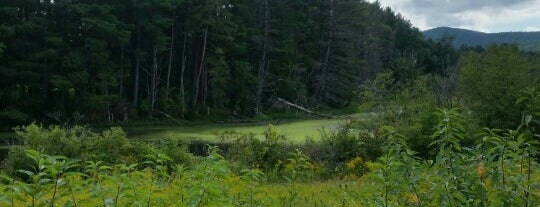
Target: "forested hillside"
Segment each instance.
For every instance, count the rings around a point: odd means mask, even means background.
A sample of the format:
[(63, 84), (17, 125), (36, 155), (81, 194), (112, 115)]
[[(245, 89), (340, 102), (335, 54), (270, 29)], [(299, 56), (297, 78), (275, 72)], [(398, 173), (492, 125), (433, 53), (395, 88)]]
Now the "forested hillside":
[(350, 0), (282, 0), (278, 1), (216, 0), (160, 0), (144, 1), (122, 0), (115, 1), (95, 0), (16, 1), (0, 0), (0, 118), (4, 123), (18, 124), (37, 119), (43, 121), (64, 118), (123, 122), (134, 119), (173, 117), (191, 119), (204, 116), (221, 117), (239, 116), (251, 117), (277, 110), (274, 103), (277, 97), (310, 108), (342, 108), (354, 103), (360, 84), (386, 69), (398, 70), (402, 67), (409, 67), (408, 73), (435, 72), (457, 58), (442, 52), (444, 45), (425, 41), (421, 32), (400, 16), (376, 3)]
[(485, 47), (491, 44), (501, 44), (506, 43), (513, 44), (517, 44), (521, 50), (528, 51), (540, 51), (540, 32), (512, 32), (490, 33), (486, 33), (475, 31), (470, 30), (446, 27), (440, 27), (428, 30), (423, 32), (426, 37), (436, 40), (442, 38), (446, 36), (455, 38), (453, 43), (454, 47), (458, 48), (463, 45), (468, 46), (481, 46)]

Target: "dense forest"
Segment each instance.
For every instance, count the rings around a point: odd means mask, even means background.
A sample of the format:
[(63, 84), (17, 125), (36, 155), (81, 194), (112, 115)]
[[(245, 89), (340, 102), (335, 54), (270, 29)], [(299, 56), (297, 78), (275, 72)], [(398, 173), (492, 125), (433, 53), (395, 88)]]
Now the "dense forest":
[(170, 117), (190, 119), (201, 117), (254, 117), (281, 110), (276, 104), (277, 97), (311, 109), (339, 109), (357, 103), (360, 85), (385, 69), (406, 71), (419, 74), (430, 73), (445, 74), (443, 70), (456, 61), (457, 55), (443, 52), (450, 50), (443, 44), (424, 40), (422, 33), (401, 16), (378, 4), (363, 1), (303, 0), (258, 1), (230, 0), (89, 1), (84, 0), (70, 1), (17, 1), (1, 0), (0, 5), (0, 119), (5, 123), (14, 124), (27, 123), (31, 120), (50, 121), (56, 119), (83, 119), (89, 121), (125, 122), (134, 119), (161, 118)]

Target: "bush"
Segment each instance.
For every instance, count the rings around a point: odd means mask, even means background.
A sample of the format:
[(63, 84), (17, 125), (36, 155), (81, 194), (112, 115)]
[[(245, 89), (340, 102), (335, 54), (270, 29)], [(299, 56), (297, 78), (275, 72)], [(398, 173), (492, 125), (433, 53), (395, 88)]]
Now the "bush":
[(68, 129), (64, 129), (58, 126), (52, 126), (48, 128), (45, 128), (34, 123), (27, 126), (17, 127), (15, 130), (17, 136), (23, 141), (25, 148), (37, 150), (52, 154), (60, 154), (72, 157), (80, 157), (80, 150), (83, 146), (85, 141), (93, 139), (96, 135), (83, 127), (76, 126)]
[(346, 162), (345, 166), (346, 168), (345, 169), (348, 177), (352, 179), (360, 178), (362, 176), (366, 173), (368, 172), (368, 168), (364, 160), (360, 157), (356, 157)]
[(340, 165), (356, 157), (361, 157), (367, 160), (376, 160), (382, 153), (382, 147), (385, 142), (384, 138), (379, 133), (378, 129), (373, 130), (361, 129), (355, 128), (352, 123), (348, 123), (341, 125), (333, 131), (321, 130), (321, 143), (323, 148), (324, 154), (321, 159), (332, 162), (330, 165)]
[(131, 144), (127, 138), (121, 128), (112, 128), (107, 130), (106, 130), (99, 135), (93, 137), (85, 143), (85, 153), (88, 157), (84, 160), (99, 160), (104, 161), (108, 163), (119, 163), (127, 159), (125, 159), (128, 154), (126, 150)]
[(490, 46), (484, 53), (466, 53), (462, 59), (460, 67), (458, 83), (459, 94), (467, 108), (473, 111), (476, 117), (483, 122), (483, 125), (494, 128), (512, 128), (516, 127), (520, 120), (522, 111), (515, 103), (519, 95), (519, 92), (527, 87), (533, 86), (533, 75), (524, 58), (520, 53), (517, 47), (508, 45), (498, 46)]
[(11, 173), (18, 169), (26, 169), (24, 165), (27, 160), (23, 157), (23, 151), (29, 149), (39, 151), (43, 153), (59, 155), (81, 160), (83, 164), (89, 161), (99, 160), (109, 164), (118, 164), (122, 163), (127, 164), (137, 163), (145, 161), (145, 156), (150, 155), (156, 155), (162, 153), (170, 157), (176, 164), (191, 165), (191, 156), (187, 151), (187, 145), (178, 141), (177, 139), (158, 139), (158, 142), (149, 144), (148, 143), (131, 141), (127, 139), (126, 135), (121, 128), (114, 127), (97, 134), (84, 127), (76, 126), (69, 128), (62, 128), (58, 126), (53, 126), (46, 128), (33, 124), (26, 126), (16, 128), (16, 135), (23, 141), (24, 145), (19, 147), (12, 147), (7, 158), (2, 165), (4, 170)]
[(151, 143), (154, 148), (158, 151), (166, 155), (171, 158), (174, 163), (180, 163), (186, 166), (192, 165), (192, 155), (188, 151), (188, 144), (187, 142), (177, 138), (168, 137), (166, 138), (159, 138), (155, 141)]
[(278, 133), (271, 124), (264, 132), (264, 140), (257, 139), (254, 134), (245, 134), (228, 131), (220, 133), (217, 136), (224, 142), (230, 140), (231, 143), (225, 154), (226, 157), (231, 160), (239, 163), (243, 166), (261, 169), (265, 172), (278, 172), (281, 164), (287, 160), (288, 153), (293, 151), (294, 146), (286, 143), (287, 138), (283, 135)]
[[(265, 140), (258, 140), (252, 135), (233, 132), (223, 133), (220, 138), (237, 140), (248, 139), (243, 146), (256, 146), (247, 151), (238, 148), (227, 152), (240, 158), (237, 162), (248, 160), (272, 163), (273, 168), (266, 172), (251, 168), (245, 168), (235, 171), (229, 161), (219, 154), (218, 147), (209, 147), (208, 156), (196, 158), (200, 161), (190, 167), (175, 165), (170, 157), (160, 152), (182, 145), (173, 139), (160, 139), (150, 144), (130, 142), (129, 147), (117, 150), (120, 157), (133, 152), (146, 152), (141, 161), (131, 165), (123, 164), (112, 165), (102, 161), (93, 160), (84, 162), (63, 157), (44, 154), (37, 151), (16, 147), (10, 153), (10, 162), (3, 163), (13, 169), (21, 168), (22, 179), (0, 173), (0, 206), (250, 206), (538, 206), (540, 167), (534, 158), (539, 154), (539, 143), (534, 140), (525, 123), (515, 130), (485, 129), (473, 147), (466, 147), (462, 145), (469, 135), (466, 131), (465, 120), (456, 110), (439, 110), (431, 139), (435, 159), (425, 160), (418, 157), (416, 152), (410, 149), (405, 137), (392, 127), (381, 126), (372, 134), (379, 140), (384, 140), (382, 156), (372, 162), (358, 156), (349, 159), (340, 165), (342, 169), (331, 178), (337, 178), (342, 172), (349, 180), (335, 180), (320, 182), (309, 182), (318, 176), (322, 168), (307, 154), (291, 145), (285, 145), (283, 136), (277, 133), (270, 127), (265, 134)], [(335, 144), (342, 140), (341, 148), (345, 149), (345, 143), (358, 142), (367, 131), (359, 133), (346, 125), (328, 133)], [(114, 129), (98, 135), (96, 139), (111, 139), (110, 143), (122, 143), (124, 133)], [(324, 142), (308, 141), (308, 146), (325, 147)], [(243, 156), (254, 156), (252, 160), (241, 156), (241, 152), (249, 152)], [(262, 156), (265, 152), (275, 152), (275, 156)], [(263, 147), (277, 147), (272, 150)], [(349, 155), (362, 153), (358, 151)], [(265, 183), (269, 180), (277, 182)]]
[(431, 144), (435, 152), (435, 159), (427, 161), (419, 159), (414, 151), (409, 148), (404, 137), (400, 135), (390, 127), (386, 128), (386, 134), (389, 138), (388, 150), (379, 160), (380, 165), (366, 178), (375, 182), (370, 188), (373, 200), (369, 202), (372, 206), (400, 206), (404, 204), (410, 206), (535, 206), (539, 196), (532, 192), (538, 192), (538, 186), (534, 180), (533, 171), (538, 168), (538, 163), (533, 160), (534, 156), (538, 153), (538, 143), (530, 140), (530, 135), (523, 133), (521, 127), (516, 130), (495, 130), (487, 129), (476, 143), (476, 147), (468, 148), (461, 145), (468, 135), (463, 124), (462, 116), (455, 110), (441, 110), (437, 113), (438, 122), (432, 135), (433, 140)]
[(26, 153), (24, 147), (18, 146), (12, 146), (9, 151), (7, 157), (3, 160), (1, 164), (1, 168), (3, 172), (9, 175), (17, 175), (17, 170), (23, 169), (25, 170), (29, 170), (34, 168), (34, 165), (32, 163), (30, 158), (26, 156)]

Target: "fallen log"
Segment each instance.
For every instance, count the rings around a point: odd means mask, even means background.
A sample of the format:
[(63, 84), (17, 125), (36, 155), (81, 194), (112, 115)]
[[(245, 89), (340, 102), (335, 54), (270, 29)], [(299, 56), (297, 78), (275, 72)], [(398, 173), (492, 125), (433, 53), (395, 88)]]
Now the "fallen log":
[(313, 111), (310, 110), (306, 108), (293, 103), (286, 100), (282, 98), (278, 97), (276, 97), (278, 101), (283, 103), (289, 106), (297, 109), (301, 111), (306, 112), (306, 113), (315, 115), (328, 118), (336, 118), (335, 116), (331, 115), (329, 115)]
[(182, 122), (174, 118), (168, 114), (167, 114), (164, 112), (154, 109), (153, 110), (153, 111), (158, 113), (174, 121), (178, 124), (183, 124)]

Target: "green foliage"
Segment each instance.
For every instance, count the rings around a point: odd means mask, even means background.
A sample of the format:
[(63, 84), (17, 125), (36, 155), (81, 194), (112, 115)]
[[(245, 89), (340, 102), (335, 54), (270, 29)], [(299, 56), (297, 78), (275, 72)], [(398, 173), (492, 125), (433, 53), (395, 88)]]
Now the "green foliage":
[(155, 143), (146, 143), (128, 140), (121, 128), (113, 128), (106, 130), (99, 134), (94, 133), (84, 127), (76, 126), (69, 128), (62, 128), (58, 126), (53, 126), (46, 128), (33, 124), (15, 129), (17, 136), (23, 141), (24, 145), (20, 147), (13, 147), (10, 151), (3, 165), (3, 169), (12, 175), (16, 169), (29, 169), (29, 166), (24, 165), (28, 163), (26, 156), (21, 155), (24, 149), (35, 150), (49, 154), (57, 154), (80, 160), (86, 165), (86, 161), (99, 160), (107, 164), (132, 164), (147, 161), (147, 156), (165, 156), (177, 163), (190, 165), (192, 161), (190, 154), (187, 151), (187, 145), (183, 144), (175, 139), (164, 139)]
[(227, 158), (238, 162), (241, 166), (260, 169), (265, 173), (269, 173), (275, 178), (279, 178), (284, 164), (288, 158), (288, 154), (294, 148), (286, 143), (287, 139), (284, 135), (278, 133), (272, 125), (269, 125), (267, 129), (264, 132), (264, 140), (257, 139), (252, 133), (243, 134), (232, 131), (225, 131), (218, 135), (223, 142), (231, 142), (225, 154)]
[[(314, 181), (320, 177), (319, 170), (332, 171), (321, 167), (321, 163), (302, 150), (284, 146), (284, 136), (278, 133), (270, 126), (265, 133), (266, 139), (257, 141), (253, 136), (233, 132), (219, 133), (223, 147), (227, 142), (240, 143), (243, 148), (258, 147), (244, 150), (224, 147), (225, 156), (220, 155), (218, 147), (209, 147), (208, 155), (200, 158), (190, 166), (183, 165), (158, 149), (168, 151), (179, 143), (171, 139), (164, 139), (151, 145), (161, 147), (143, 155), (141, 160), (130, 164), (114, 164), (108, 161), (87, 160), (83, 162), (60, 156), (48, 155), (39, 151), (16, 148), (10, 152), (27, 160), (17, 160), (19, 177), (0, 175), (0, 205), (5, 206), (341, 206), (538, 206), (540, 187), (538, 183), (540, 176), (537, 159), (539, 142), (534, 140), (526, 122), (515, 130), (485, 129), (474, 147), (467, 147), (462, 144), (468, 137), (463, 118), (455, 109), (440, 109), (437, 115), (437, 123), (431, 138), (436, 154), (433, 160), (422, 160), (415, 151), (410, 148), (406, 138), (393, 127), (381, 127), (378, 139), (386, 147), (377, 161), (365, 161), (358, 156), (343, 162), (347, 175), (347, 180)], [(29, 126), (18, 130), (32, 143), (38, 143), (54, 134), (63, 134), (52, 129), (45, 129), (35, 126)], [(104, 145), (122, 142), (123, 133), (115, 128), (96, 136), (112, 140)], [(349, 136), (353, 133), (350, 128), (346, 131), (337, 130), (333, 136)], [(248, 162), (268, 164), (270, 170), (257, 166), (247, 166)], [(261, 157), (251, 150), (262, 150)], [(350, 138), (339, 137), (331, 140), (344, 139), (348, 143)], [(255, 156), (260, 160), (246, 159)], [(38, 136), (38, 130), (46, 136)]]
[(333, 130), (328, 131), (323, 129), (321, 132), (321, 143), (323, 150), (323, 154), (317, 155), (317, 159), (329, 161), (330, 166), (334, 167), (339, 164), (342, 164), (354, 158), (359, 157), (368, 160), (376, 160), (382, 153), (385, 140), (377, 129), (371, 130), (367, 129), (356, 129), (352, 123), (346, 123)]
[(519, 206), (536, 206), (534, 192), (539, 190), (531, 186), (533, 170), (538, 168), (531, 165), (538, 165), (531, 156), (537, 153), (538, 143), (527, 138), (527, 134), (521, 132), (521, 127), (516, 130), (487, 130), (483, 139), (478, 141), (478, 145), (473, 148), (462, 147), (460, 143), (466, 135), (464, 128), (460, 125), (459, 116), (455, 110), (441, 110), (439, 122), (433, 135), (434, 140), (432, 144), (438, 150), (436, 159), (425, 162), (419, 162), (415, 156), (415, 152), (409, 149), (401, 136), (395, 134), (394, 130), (386, 130), (391, 136), (389, 150), (381, 159), (381, 165), (373, 176), (378, 181), (377, 192), (373, 195), (380, 198), (373, 201), (372, 205), (387, 206), (395, 205), (404, 206), (430, 205), (445, 206), (491, 206), (496, 205)]
[[(540, 93), (536, 87), (531, 87), (521, 91), (520, 95), (516, 102), (519, 107), (523, 109), (522, 115), (523, 113), (522, 121), (525, 126), (526, 130), (529, 130), (532, 134), (537, 134), (540, 126), (540, 119), (539, 121), (540, 113)], [(535, 136), (538, 140), (539, 136)]]
[(18, 137), (23, 141), (26, 148), (45, 152), (51, 154), (60, 154), (71, 157), (77, 157), (81, 156), (79, 149), (84, 144), (82, 140), (89, 139), (95, 135), (91, 133), (82, 127), (75, 127), (65, 130), (58, 126), (54, 126), (47, 129), (34, 123), (27, 126), (16, 128), (15, 132)]
[[(433, 132), (433, 125), (437, 123), (434, 113), (438, 104), (436, 94), (433, 89), (435, 82), (437, 76), (430, 76), (426, 75), (406, 78), (399, 76), (400, 71), (386, 71), (378, 74), (374, 80), (365, 82), (359, 99), (364, 100), (362, 106), (366, 110), (373, 111), (374, 115), (364, 120), (360, 119), (355, 123), (357, 128), (364, 129), (372, 132), (377, 131), (381, 131), (382, 126), (388, 125), (393, 126), (398, 132), (406, 137), (409, 144), (412, 149), (420, 153), (421, 157), (428, 157), (434, 155), (427, 146), (431, 143), (430, 136)], [(403, 80), (398, 82), (398, 78)]]
[[(75, 113), (84, 114), (88, 121), (126, 122), (131, 119), (150, 118), (222, 119), (253, 116), (254, 105), (260, 104), (263, 113), (271, 113), (280, 108), (274, 102), (276, 96), (309, 108), (322, 107), (337, 110), (355, 105), (359, 84), (372, 78), (382, 70), (397, 65), (411, 77), (424, 72), (415, 68), (430, 67), (424, 71), (434, 71), (436, 66), (428, 62), (432, 43), (424, 40), (421, 32), (408, 21), (390, 9), (385, 9), (378, 2), (358, 1), (313, 1), (257, 2), (228, 0), (188, 1), (169, 0), (132, 2), (125, 0), (111, 2), (102, 0), (17, 2), (0, 0), (0, 17), (4, 20), (0, 26), (0, 112), (15, 108), (28, 116), (43, 119), (43, 114), (59, 111), (68, 116)], [(8, 120), (10, 125), (15, 126), (20, 119)], [(394, 62), (393, 57), (406, 56), (402, 54), (412, 54)], [(25, 125), (32, 120), (24, 120)]]
[(188, 151), (188, 143), (181, 139), (168, 137), (166, 138), (162, 138), (158, 139), (151, 143), (154, 148), (158, 151), (165, 154), (171, 159), (173, 163), (181, 163), (187, 166), (191, 165), (192, 160), (191, 155)]
[(231, 197), (227, 195), (228, 189), (221, 185), (227, 177), (231, 175), (231, 172), (227, 162), (222, 156), (217, 153), (217, 148), (210, 148), (209, 154), (201, 164), (197, 166), (189, 178), (193, 181), (186, 187), (191, 188), (188, 201), (190, 206), (205, 206), (209, 205), (228, 206), (233, 206), (233, 202)]
[(419, 178), (416, 172), (418, 171), (419, 165), (418, 161), (415, 157), (415, 152), (409, 149), (406, 142), (402, 136), (396, 133), (395, 129), (385, 126), (384, 131), (389, 143), (389, 148), (385, 154), (380, 159), (382, 166), (373, 174), (376, 180), (382, 184), (380, 197), (374, 199), (374, 203), (384, 206), (389, 206), (400, 205), (400, 203), (405, 203), (415, 205), (422, 205), (422, 198), (419, 197)]
[(530, 69), (526, 63), (523, 57), (515, 46), (492, 46), (482, 53), (478, 53), (470, 52), (465, 54), (461, 62), (460, 69), (458, 86), (459, 91), (467, 107), (471, 109), (480, 120), (486, 125), (490, 127), (507, 128), (515, 127), (515, 123), (519, 122), (521, 114), (521, 110), (515, 104), (520, 91), (532, 85), (533, 77)]
[[(382, 153), (385, 142), (380, 140), (384, 138), (370, 131), (368, 132), (354, 129), (351, 123), (338, 126), (334, 129), (325, 129), (321, 130), (321, 139), (316, 141), (308, 138), (304, 145), (296, 145), (289, 143), (284, 135), (280, 134), (270, 125), (264, 133), (265, 138), (262, 140), (249, 133), (241, 133), (233, 131), (225, 131), (216, 133), (220, 141), (220, 145), (224, 147), (224, 154), (226, 158), (236, 164), (235, 168), (237, 172), (246, 167), (259, 169), (266, 174), (269, 180), (274, 181), (281, 179), (282, 176), (290, 177), (296, 174), (302, 174), (301, 178), (308, 179), (320, 177), (346, 176), (349, 174), (361, 175), (368, 171), (362, 167), (364, 163), (363, 159), (370, 160), (376, 160)], [(352, 163), (357, 167), (348, 168), (347, 164), (355, 159), (363, 160), (359, 163)], [(305, 172), (304, 168), (309, 169), (309, 173)], [(333, 169), (329, 171), (326, 169)]]
[(301, 179), (302, 180), (309, 180), (313, 179), (313, 173), (315, 170), (315, 168), (309, 157), (297, 148), (294, 152), (290, 152), (288, 156), (287, 162), (284, 169), (286, 178), (291, 182), (296, 182)]
[(1, 168), (3, 172), (9, 175), (13, 175), (17, 174), (17, 170), (24, 169), (31, 169), (32, 165), (32, 162), (29, 157), (26, 156), (26, 152), (24, 147), (18, 146), (14, 146), (12, 147), (11, 147), (5, 159), (1, 164)]

